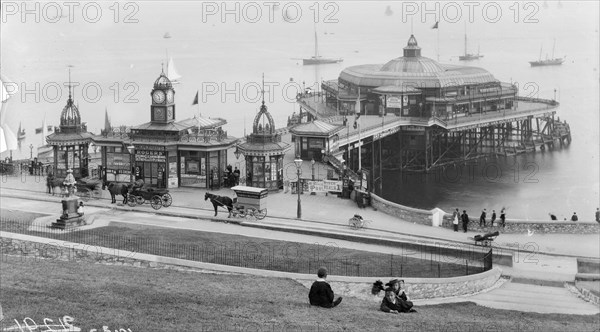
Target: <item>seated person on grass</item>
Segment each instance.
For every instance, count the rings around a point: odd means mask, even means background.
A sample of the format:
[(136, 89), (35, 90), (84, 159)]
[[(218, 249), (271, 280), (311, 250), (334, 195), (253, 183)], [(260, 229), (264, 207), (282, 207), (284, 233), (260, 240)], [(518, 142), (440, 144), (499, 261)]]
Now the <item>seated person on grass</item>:
[(313, 283), (309, 292), (309, 301), (311, 305), (319, 306), (326, 308), (332, 308), (340, 304), (342, 297), (340, 297), (334, 301), (334, 294), (330, 286), (325, 279), (326, 279), (327, 275), (327, 268), (321, 267), (318, 271), (318, 279)]
[(394, 279), (389, 282), (385, 285), (391, 288), (401, 308), (401, 312), (416, 312), (416, 310), (412, 309), (413, 305), (413, 302), (409, 301), (408, 302), (408, 298), (403, 289), (404, 287), (404, 280), (398, 279)]

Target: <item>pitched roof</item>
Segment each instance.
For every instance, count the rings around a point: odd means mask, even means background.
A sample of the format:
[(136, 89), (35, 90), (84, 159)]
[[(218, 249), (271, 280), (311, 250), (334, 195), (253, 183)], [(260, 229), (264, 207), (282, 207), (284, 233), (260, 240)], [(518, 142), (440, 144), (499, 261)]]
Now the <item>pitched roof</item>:
[(297, 135), (305, 135), (326, 136), (330, 136), (336, 133), (344, 128), (343, 126), (336, 125), (328, 123), (318, 120), (313, 121), (308, 123), (303, 123), (296, 126), (291, 129), (290, 128), (290, 132)]

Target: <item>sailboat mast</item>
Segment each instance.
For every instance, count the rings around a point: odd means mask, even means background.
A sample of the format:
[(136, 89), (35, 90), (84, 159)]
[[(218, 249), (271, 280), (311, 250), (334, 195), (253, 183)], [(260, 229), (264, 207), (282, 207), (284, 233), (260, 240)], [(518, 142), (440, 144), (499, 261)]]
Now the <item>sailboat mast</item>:
[(554, 54), (555, 48), (555, 41), (557, 40), (554, 39), (553, 47), (552, 58), (553, 60), (555, 58)]
[(543, 46), (540, 47), (539, 61), (541, 61), (542, 50)]
[(467, 35), (465, 31), (464, 42), (464, 54), (466, 57), (467, 53)]
[(317, 34), (316, 27), (315, 30), (315, 58), (319, 57), (318, 56), (318, 47)]

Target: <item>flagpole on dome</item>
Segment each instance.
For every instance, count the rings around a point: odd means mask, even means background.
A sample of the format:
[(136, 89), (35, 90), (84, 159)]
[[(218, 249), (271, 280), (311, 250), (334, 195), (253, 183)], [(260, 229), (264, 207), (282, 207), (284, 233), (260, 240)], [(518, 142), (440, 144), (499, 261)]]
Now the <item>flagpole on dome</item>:
[(200, 109), (198, 100), (199, 96), (199, 92), (197, 89), (197, 92), (193, 101), (192, 106), (195, 105), (199, 105), (197, 106), (199, 117), (201, 117)]
[(439, 47), (439, 21), (436, 21), (436, 22), (432, 28), (437, 30), (437, 48), (436, 46), (437, 52), (437, 60), (439, 63), (439, 52), (440, 54)]

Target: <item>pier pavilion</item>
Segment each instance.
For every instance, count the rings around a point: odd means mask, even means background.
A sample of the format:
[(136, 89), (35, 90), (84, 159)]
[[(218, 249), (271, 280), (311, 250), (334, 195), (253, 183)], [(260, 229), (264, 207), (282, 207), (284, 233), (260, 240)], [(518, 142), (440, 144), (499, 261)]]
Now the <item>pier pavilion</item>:
[(123, 126), (106, 131), (94, 138), (95, 145), (101, 147), (103, 171), (101, 177), (106, 181), (128, 182), (142, 178), (147, 186), (172, 188), (180, 186), (217, 189), (222, 186), (227, 163), (227, 151), (235, 145), (237, 139), (228, 135), (222, 128), (226, 123), (225, 119), (196, 117), (176, 122), (175, 90), (163, 71), (154, 83), (151, 93), (150, 117), (151, 121), (131, 128)]
[(325, 151), (338, 166), (345, 162), (350, 170), (359, 171), (359, 167), (370, 171), (373, 188), (381, 188), (381, 176), (383, 167), (414, 171), (426, 172), (436, 168), (490, 156), (515, 154), (553, 146), (557, 142), (561, 144), (570, 141), (570, 130), (568, 124), (554, 117), (559, 105), (557, 101), (520, 97), (516, 85), (498, 81), (491, 73), (484, 69), (476, 67), (442, 64), (421, 55), (421, 50), (415, 37), (411, 35), (401, 57), (395, 58), (384, 64), (351, 66), (343, 70), (337, 79), (322, 82), (320, 93), (298, 96), (302, 123), (317, 120), (334, 124), (345, 124), (346, 129), (339, 132), (339, 144)]

